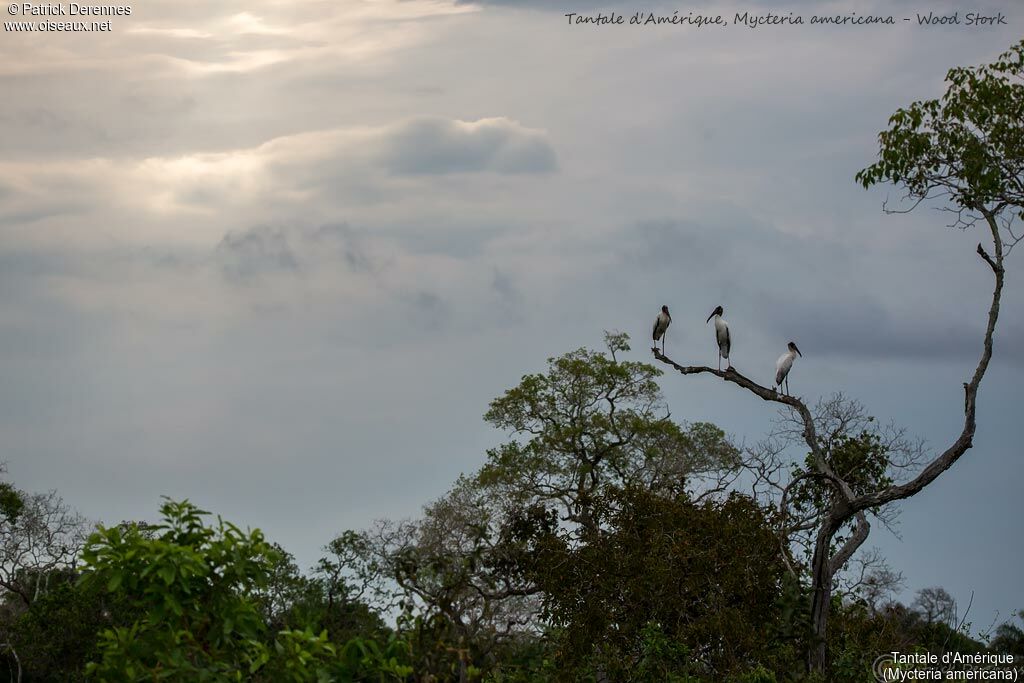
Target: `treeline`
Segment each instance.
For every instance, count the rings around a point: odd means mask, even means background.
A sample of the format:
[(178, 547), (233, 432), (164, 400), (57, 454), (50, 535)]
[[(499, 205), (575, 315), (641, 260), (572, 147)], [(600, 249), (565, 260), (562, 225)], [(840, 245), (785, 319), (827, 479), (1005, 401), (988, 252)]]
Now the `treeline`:
[[(94, 530), (53, 493), (31, 495), (0, 483), (0, 677), (15, 681), (475, 681), (497, 683), (556, 681), (664, 681), (687, 682), (873, 681), (872, 664), (886, 652), (1000, 652), (1024, 657), (1024, 629), (1010, 622), (977, 639), (951, 597), (940, 588), (924, 589), (909, 607), (891, 600), (904, 582), (875, 552), (855, 558), (837, 580), (828, 639), (828, 675), (808, 674), (806, 654), (814, 644), (809, 621), (808, 538), (778, 514), (781, 491), (810, 522), (826, 503), (827, 487), (802, 477), (785, 439), (785, 425), (757, 448), (740, 449), (715, 425), (671, 420), (656, 381), (660, 371), (648, 364), (621, 359), (629, 347), (624, 335), (608, 335), (606, 351), (579, 349), (555, 359), (492, 402), (484, 418), (510, 438), (488, 452), (480, 470), (461, 478), (416, 520), (379, 522), (368, 530), (343, 532), (326, 546), (318, 565), (303, 573), (286, 551), (255, 532), (213, 518), (188, 502), (164, 501), (159, 524), (127, 522)], [(874, 422), (855, 402), (836, 396), (817, 406), (822, 424), (833, 425), (832, 465), (877, 479), (911, 442)], [(891, 524), (893, 511), (878, 512)]]

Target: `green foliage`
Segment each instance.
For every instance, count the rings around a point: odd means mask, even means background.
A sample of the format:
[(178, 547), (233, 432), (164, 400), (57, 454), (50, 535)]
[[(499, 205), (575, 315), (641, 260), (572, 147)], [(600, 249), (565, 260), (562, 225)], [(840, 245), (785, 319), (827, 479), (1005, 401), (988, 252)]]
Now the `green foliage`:
[(767, 648), (780, 616), (776, 600), (784, 570), (776, 541), (763, 512), (749, 499), (735, 495), (722, 502), (693, 503), (683, 498), (670, 499), (638, 488), (609, 492), (614, 510), (606, 532), (586, 536), (583, 544), (573, 547), (546, 516), (529, 515), (512, 531), (524, 545), (523, 568), (542, 590), (545, 615), (558, 632), (556, 660), (561, 672), (602, 670), (612, 681), (670, 680), (653, 675), (656, 670), (682, 676), (706, 675), (712, 678), (743, 670)]
[(640, 641), (637, 661), (630, 678), (637, 681), (664, 681), (668, 683), (699, 683), (699, 679), (689, 674), (694, 668), (692, 652), (685, 644), (666, 635), (660, 624), (652, 621), (644, 625), (639, 634)]
[(14, 522), (24, 508), (24, 501), (21, 494), (11, 484), (4, 482), (0, 482), (0, 515), (6, 522)]
[[(888, 473), (890, 465), (890, 454), (878, 433), (864, 430), (857, 434), (841, 434), (829, 439), (827, 444), (822, 444), (826, 462), (837, 475), (844, 479), (856, 495), (862, 495), (890, 485), (892, 480)], [(802, 514), (827, 508), (835, 494), (834, 488), (826, 481), (819, 477), (805, 477), (795, 484), (790, 495), (790, 505), (795, 512)], [(812, 455), (807, 454), (804, 470), (798, 470), (794, 475), (816, 471)]]
[(602, 521), (593, 502), (604, 485), (635, 485), (661, 490), (671, 495), (681, 493), (690, 479), (708, 473), (737, 467), (740, 453), (716, 426), (700, 422), (685, 429), (670, 418), (655, 380), (662, 372), (648, 363), (620, 360), (617, 355), (629, 349), (627, 335), (615, 334), (606, 336), (607, 353), (581, 349), (548, 360), (547, 372), (523, 376), (519, 384), (492, 402), (484, 419), (518, 438), (488, 452), (488, 461), (477, 477), (478, 484), (502, 494), (511, 504), (528, 505), (539, 502), (561, 508), (564, 518), (582, 527), (596, 528)]
[(778, 680), (775, 674), (762, 666), (758, 666), (750, 671), (730, 679), (729, 683), (777, 683)]
[(354, 558), (345, 555), (341, 549), (345, 541), (356, 536), (353, 532), (347, 532), (329, 545), (333, 555), (321, 559), (310, 577), (300, 572), (291, 555), (275, 544), (275, 557), (271, 558), (266, 585), (258, 589), (256, 596), (258, 607), (269, 628), (275, 631), (310, 628), (316, 633), (326, 631), (330, 642), (337, 646), (344, 646), (348, 640), (359, 636), (370, 637), (387, 636), (387, 630), (382, 618), (356, 596), (356, 590), (346, 575)]
[(341, 650), (341, 665), (338, 679), (339, 683), (347, 683), (357, 681), (377, 682), (381, 683), (406, 680), (415, 670), (408, 664), (410, 653), (408, 644), (392, 634), (382, 645), (376, 640), (357, 638), (350, 639)]
[(327, 683), (333, 680), (330, 671), (330, 665), (336, 654), (335, 648), (329, 641), (325, 630), (315, 635), (311, 629), (307, 628), (302, 630), (287, 629), (279, 632), (273, 645), (277, 656), (261, 673), (261, 678), (271, 681), (281, 681), (287, 683), (302, 683), (314, 680), (318, 683)]
[(805, 665), (803, 654), (815, 637), (811, 617), (811, 592), (792, 574), (787, 572), (782, 575), (779, 592), (776, 598), (776, 607), (779, 611), (779, 618), (772, 632), (770, 645), (763, 654), (762, 661), (771, 662), (776, 672), (782, 676), (782, 680), (797, 680), (804, 673)]
[(496, 648), (494, 666), (483, 676), (482, 683), (543, 683), (548, 681), (557, 680), (557, 669), (553, 660), (549, 641), (537, 638), (525, 634), (504, 641)]
[(339, 651), (323, 629), (316, 633), (311, 627), (285, 629), (271, 636), (261, 613), (261, 590), (265, 590), (275, 569), (280, 570), (282, 557), (257, 530), (246, 532), (219, 518), (213, 527), (203, 524), (204, 512), (188, 502), (167, 501), (160, 507), (164, 523), (146, 529), (136, 524), (100, 529), (91, 538), (83, 554), (86, 570), (80, 581), (81, 587), (119, 593), (140, 616), (129, 624), (105, 628), (99, 633), (98, 660), (89, 664), (86, 672), (99, 681), (144, 681), (159, 680), (226, 681), (259, 680), (296, 682), (307, 681), (404, 680), (411, 671), (400, 662), (402, 644), (393, 640), (383, 649), (373, 641), (349, 641)]
[(48, 579), (49, 589), (43, 593), (15, 618), (8, 628), (8, 638), (17, 652), (29, 680), (74, 682), (84, 680), (85, 662), (98, 657), (97, 632), (113, 623), (118, 623), (128, 616), (124, 600), (118, 595), (108, 595), (103, 587), (76, 587), (71, 571), (60, 571)]
[(1024, 168), (1024, 85), (1020, 82), (1024, 71), (1024, 41), (1020, 41), (991, 64), (978, 67), (958, 67), (950, 70), (946, 76), (947, 89), (942, 98), (916, 102), (892, 115), (889, 129), (880, 134), (880, 154), (877, 162), (857, 174), (856, 178), (865, 188), (883, 181), (905, 186), (911, 197), (922, 199), (936, 191), (945, 192), (956, 206), (973, 211), (1005, 205), (1024, 207), (1024, 186), (1021, 182)]
[(103, 585), (111, 592), (122, 590), (144, 615), (130, 625), (103, 630), (100, 636), (101, 661), (89, 665), (89, 671), (101, 680), (140, 680), (162, 678), (219, 681), (240, 680), (261, 668), (270, 656), (261, 640), (265, 629), (252, 597), (256, 588), (266, 584), (268, 566), (275, 554), (258, 530), (246, 533), (219, 518), (215, 528), (204, 526), (202, 518), (206, 513), (188, 502), (167, 501), (160, 507), (164, 522), (146, 533), (138, 526), (102, 528), (91, 536), (83, 555), (86, 570), (82, 582)]
[(983, 644), (945, 623), (929, 620), (922, 612), (894, 603), (874, 613), (861, 604), (836, 603), (832, 611), (832, 627), (829, 633), (829, 647), (833, 654), (830, 680), (836, 683), (867, 683), (874, 680), (871, 670), (872, 663), (879, 654), (891, 651), (933, 653), (939, 656), (946, 652), (975, 653), (983, 651)]

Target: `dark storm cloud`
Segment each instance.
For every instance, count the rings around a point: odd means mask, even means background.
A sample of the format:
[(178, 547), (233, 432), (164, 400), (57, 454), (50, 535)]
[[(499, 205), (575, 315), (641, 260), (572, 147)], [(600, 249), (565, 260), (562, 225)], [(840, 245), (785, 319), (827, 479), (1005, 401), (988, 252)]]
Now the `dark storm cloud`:
[(438, 118), (418, 118), (395, 128), (388, 137), (384, 154), (384, 165), (394, 173), (420, 175), (486, 171), (509, 174), (550, 172), (557, 168), (555, 152), (541, 132), (527, 129), (508, 119), (486, 119), (470, 123)]

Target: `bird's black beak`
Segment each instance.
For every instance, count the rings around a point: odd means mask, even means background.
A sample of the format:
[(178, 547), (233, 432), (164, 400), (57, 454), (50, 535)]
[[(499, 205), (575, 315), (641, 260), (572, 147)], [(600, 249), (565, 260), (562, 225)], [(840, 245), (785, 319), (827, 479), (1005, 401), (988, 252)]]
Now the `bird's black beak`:
[(794, 345), (794, 349), (802, 358), (802, 354), (799, 349), (799, 348), (796, 347), (796, 345)]
[(713, 311), (712, 314), (709, 315), (707, 319), (706, 324), (714, 317), (715, 313)]

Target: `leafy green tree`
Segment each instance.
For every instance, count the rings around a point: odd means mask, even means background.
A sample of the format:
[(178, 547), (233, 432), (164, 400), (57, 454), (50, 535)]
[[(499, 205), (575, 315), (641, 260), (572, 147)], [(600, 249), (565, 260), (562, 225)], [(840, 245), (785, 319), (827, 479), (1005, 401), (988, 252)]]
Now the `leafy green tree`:
[(543, 504), (558, 510), (562, 520), (584, 531), (597, 531), (603, 520), (594, 502), (605, 486), (638, 486), (676, 496), (700, 478), (734, 470), (739, 466), (739, 452), (717, 427), (703, 422), (684, 427), (671, 419), (656, 380), (663, 373), (648, 363), (620, 360), (618, 355), (630, 349), (627, 334), (606, 334), (607, 353), (580, 349), (549, 360), (547, 372), (523, 376), (520, 384), (492, 402), (484, 419), (517, 438), (488, 451), (488, 460), (476, 480), (486, 490), (513, 505)]
[(538, 507), (520, 516), (508, 529), (509, 541), (520, 547), (520, 568), (541, 589), (544, 614), (553, 630), (555, 657), (560, 676), (566, 680), (584, 680), (598, 676), (617, 681), (675, 680), (723, 680), (729, 675), (740, 674), (766, 659), (780, 625), (779, 595), (785, 570), (771, 522), (751, 499), (734, 493), (723, 501), (709, 500), (695, 503), (683, 497), (669, 498), (635, 486), (620, 490), (609, 490), (599, 504), (611, 511), (605, 532), (586, 535), (581, 544), (573, 544), (551, 512)]
[(88, 668), (99, 680), (146, 680), (162, 678), (217, 681), (240, 680), (258, 671), (271, 657), (263, 640), (265, 628), (254, 599), (256, 589), (266, 584), (269, 565), (276, 554), (258, 530), (246, 533), (219, 518), (216, 528), (203, 525), (205, 513), (187, 501), (167, 501), (160, 507), (164, 521), (146, 533), (138, 526), (100, 528), (91, 538), (82, 556), (85, 564), (84, 584), (105, 586), (108, 591), (123, 591), (143, 615), (129, 625), (105, 629), (100, 635), (100, 659)]
[[(0, 518), (5, 523), (11, 523), (17, 518), (24, 506), (24, 501), (22, 496), (16, 488), (9, 482), (0, 481)], [(0, 462), (0, 474), (4, 473), (6, 469), (4, 464)]]
[(188, 502), (167, 501), (161, 507), (163, 523), (148, 528), (135, 524), (100, 529), (91, 536), (83, 555), (85, 570), (79, 585), (123, 594), (129, 606), (140, 615), (129, 624), (106, 628), (99, 633), (98, 660), (89, 664), (86, 671), (99, 681), (139, 681), (162, 680), (216, 681), (260, 680), (297, 682), (304, 681), (404, 680), (411, 672), (403, 643), (392, 640), (382, 645), (372, 640), (355, 639), (336, 648), (325, 630), (315, 631), (309, 625), (270, 632), (261, 613), (260, 591), (267, 588), (272, 573), (281, 567), (282, 557), (258, 530), (245, 532), (219, 518), (215, 527), (204, 524), (203, 517), (208, 514)]
[[(937, 197), (948, 200), (960, 220), (955, 225), (966, 227), (981, 219), (996, 239), (997, 252), (1002, 245), (997, 220), (1019, 217), (1024, 203), (1024, 45), (1023, 39), (990, 64), (977, 67), (957, 67), (949, 70), (946, 77), (947, 89), (941, 98), (915, 102), (890, 116), (890, 127), (879, 135), (880, 149), (879, 160), (858, 173), (856, 178), (866, 188), (881, 182), (891, 183), (905, 189), (909, 198), (917, 202)], [(1005, 234), (1015, 242), (1011, 231)]]
[(546, 372), (524, 376), (519, 384), (491, 403), (485, 419), (514, 438), (489, 452), (486, 465), (475, 475), (461, 478), (447, 495), (427, 506), (420, 520), (382, 523), (358, 537), (357, 552), (367, 573), (379, 575), (374, 584), (395, 589), (379, 597), (381, 610), (395, 605), (406, 613), (400, 627), (413, 643), (419, 670), (463, 680), (493, 669), (506, 643), (525, 640), (525, 635), (545, 627), (539, 619), (538, 587), (513, 570), (518, 549), (503, 542), (503, 530), (514, 510), (540, 505), (573, 530), (573, 538), (601, 531), (612, 511), (608, 506), (620, 499), (604, 496), (609, 487), (632, 485), (670, 498), (697, 486), (699, 478), (735, 470), (740, 454), (720, 430), (709, 424), (681, 425), (671, 419), (655, 379), (662, 373), (649, 364), (623, 360), (620, 355), (630, 349), (626, 335), (609, 333), (605, 352), (580, 349), (549, 360)]
[(48, 579), (49, 589), (33, 602), (27, 609), (21, 610), (8, 626), (10, 640), (19, 657), (21, 667), (26, 681), (59, 681), (72, 682), (85, 680), (85, 667), (87, 662), (99, 657), (97, 632), (115, 625), (129, 622), (134, 618), (122, 593), (109, 594), (103, 586), (78, 586), (74, 572), (62, 569)]

